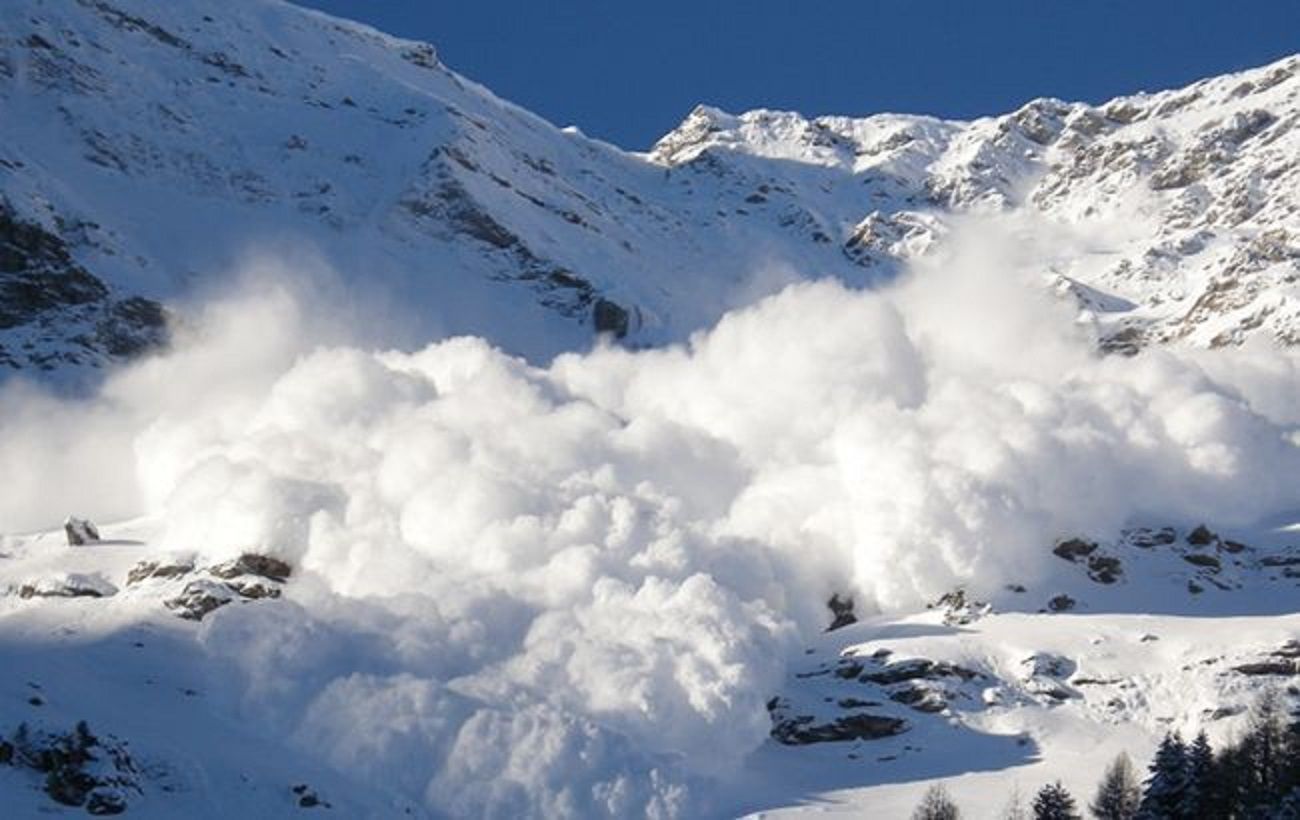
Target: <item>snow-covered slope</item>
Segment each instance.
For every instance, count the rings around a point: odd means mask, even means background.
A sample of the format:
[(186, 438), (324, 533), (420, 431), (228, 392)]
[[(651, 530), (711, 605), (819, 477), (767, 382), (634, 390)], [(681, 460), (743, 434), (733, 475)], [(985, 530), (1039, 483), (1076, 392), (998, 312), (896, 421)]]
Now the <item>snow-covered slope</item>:
[(19, 0), (0, 21), (0, 193), (6, 245), (0, 359), (12, 367), (58, 369), (128, 355), (161, 336), (162, 314), (147, 300), (179, 301), (270, 254), (331, 267), (344, 282), (408, 308), (403, 322), (377, 333), (387, 343), (471, 331), (537, 360), (587, 344), (595, 325), (646, 344), (680, 339), (732, 308), (794, 279), (832, 275), (857, 285), (881, 280), (944, 236), (956, 214), (992, 209), (1045, 215), (1061, 230), (1059, 254), (1043, 253), (1037, 265), (1063, 292), (1074, 293), (1113, 349), (1130, 350), (1152, 341), (1224, 346), (1260, 333), (1290, 344), (1297, 339), (1296, 119), (1300, 113), (1297, 59), (1169, 92), (1122, 99), (1097, 107), (1040, 99), (1009, 115), (966, 123), (892, 114), (855, 119), (761, 111), (735, 116), (702, 106), (642, 157), (552, 126), (448, 70), (432, 48), (270, 0), (244, 0), (215, 9), (201, 2)]
[[(941, 779), (971, 816), (995, 816), (1011, 795), (1059, 778), (1083, 798), (1118, 750), (1142, 759), (1168, 729), (1230, 739), (1257, 693), (1300, 675), (1300, 362), (1297, 290), (1299, 60), (1097, 107), (1039, 100), (1010, 115), (966, 123), (888, 115), (851, 119), (699, 108), (644, 156), (545, 123), (448, 70), (430, 48), (272, 0), (13, 0), (0, 23), (0, 364), (87, 388), (67, 395), (15, 378), (0, 393), (0, 813), (20, 817), (119, 811), (138, 817), (282, 817), (304, 811), (347, 817), (712, 817), (757, 812), (906, 817), (928, 785)], [(591, 344), (600, 329), (624, 344)]]

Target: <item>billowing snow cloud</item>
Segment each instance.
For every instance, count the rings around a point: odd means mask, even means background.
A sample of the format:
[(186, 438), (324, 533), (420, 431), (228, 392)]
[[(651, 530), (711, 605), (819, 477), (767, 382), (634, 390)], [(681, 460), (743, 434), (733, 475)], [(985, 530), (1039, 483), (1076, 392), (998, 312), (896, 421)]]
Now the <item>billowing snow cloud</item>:
[(768, 733), (764, 701), (777, 691), (799, 636), (825, 627), (830, 592), (851, 592), (863, 608), (914, 607), (961, 583), (976, 592), (1035, 578), (1055, 537), (1076, 532), (1109, 533), (1131, 519), (1241, 523), (1300, 506), (1296, 355), (1267, 349), (1202, 353), (1150, 350), (1133, 359), (1099, 358), (1069, 306), (1056, 301), (996, 244), (966, 241), (891, 288), (862, 293), (828, 281), (797, 284), (732, 313), (684, 346), (640, 352), (605, 346), (534, 367), (472, 338), (449, 339), (410, 354), (318, 345), (313, 313), (275, 287), (209, 310), (192, 344), (111, 378), (96, 401), (72, 404), (12, 389), (1, 398), (0, 470), (31, 479), (0, 502), (0, 528), (46, 527), (67, 511), (159, 516), (159, 545), (221, 558), (248, 550), (276, 554), (300, 567), (291, 604), (223, 609), (203, 623), (204, 644), (239, 670), (247, 704), (338, 767), (397, 786), (449, 814), (673, 815), (707, 810), (701, 779), (721, 782)]

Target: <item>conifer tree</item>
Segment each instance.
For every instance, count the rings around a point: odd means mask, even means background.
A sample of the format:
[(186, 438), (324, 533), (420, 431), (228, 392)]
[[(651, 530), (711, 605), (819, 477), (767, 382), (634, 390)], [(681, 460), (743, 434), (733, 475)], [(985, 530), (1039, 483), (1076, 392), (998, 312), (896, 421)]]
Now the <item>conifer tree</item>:
[(1207, 816), (1211, 798), (1214, 758), (1206, 733), (1202, 729), (1187, 750), (1187, 787), (1182, 800), (1182, 815), (1189, 818), (1197, 818)]
[(1177, 732), (1164, 735), (1149, 769), (1150, 773), (1145, 785), (1138, 816), (1142, 820), (1182, 820), (1184, 804), (1188, 789), (1188, 767), (1186, 746)]
[(1059, 781), (1043, 787), (1036, 795), (1032, 807), (1034, 820), (1082, 820), (1077, 811), (1074, 799)]
[(960, 813), (955, 803), (951, 800), (942, 784), (935, 784), (928, 789), (912, 816), (912, 820), (958, 820)]
[(1107, 768), (1096, 794), (1089, 808), (1093, 815), (1100, 820), (1132, 820), (1136, 817), (1141, 800), (1142, 792), (1131, 761), (1127, 754), (1120, 753)]

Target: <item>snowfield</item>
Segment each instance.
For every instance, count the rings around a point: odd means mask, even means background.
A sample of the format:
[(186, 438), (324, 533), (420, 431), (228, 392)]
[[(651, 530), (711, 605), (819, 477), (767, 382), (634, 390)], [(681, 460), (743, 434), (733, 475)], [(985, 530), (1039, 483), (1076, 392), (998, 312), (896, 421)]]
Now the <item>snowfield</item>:
[(431, 48), (271, 0), (233, 4), (26, 0), (0, 23), (0, 368), (0, 728), (0, 802), (7, 817), (120, 812), (139, 817), (546, 817), (909, 816), (929, 786), (941, 781), (969, 817), (989, 817), (1058, 779), (1084, 803), (1118, 751), (1143, 765), (1165, 732), (1234, 740), (1260, 692), (1276, 690), (1294, 707), (1300, 664), (1300, 320), (1296, 302), (1300, 59), (1096, 107), (1040, 99), (1009, 115), (966, 123), (890, 115), (856, 119), (699, 108), (647, 155), (629, 154), (543, 122), (446, 69)]

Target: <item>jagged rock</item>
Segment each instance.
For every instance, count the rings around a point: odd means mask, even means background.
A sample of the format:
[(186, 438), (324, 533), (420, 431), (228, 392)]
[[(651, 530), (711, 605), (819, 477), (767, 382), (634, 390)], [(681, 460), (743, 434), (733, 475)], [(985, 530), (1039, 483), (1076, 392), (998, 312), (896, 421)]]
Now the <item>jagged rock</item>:
[(1096, 543), (1077, 538), (1073, 538), (1058, 542), (1052, 553), (1070, 562), (1075, 562), (1093, 553), (1099, 547)]
[(1300, 640), (1294, 639), (1288, 641), (1271, 654), (1275, 657), (1300, 660)]
[(1066, 678), (1073, 674), (1078, 665), (1072, 660), (1060, 655), (1044, 652), (1038, 652), (1024, 659), (1021, 663), (1029, 677), (1041, 676), (1061, 679)]
[(6, 742), (11, 750), (11, 765), (44, 775), (43, 790), (53, 801), (67, 806), (84, 807), (89, 814), (101, 816), (119, 814), (127, 809), (126, 791), (139, 792), (137, 768), (124, 744), (112, 738), (98, 738), (82, 720), (70, 732), (52, 732), (32, 729), (22, 723)]
[(1183, 560), (1192, 565), (1208, 569), (1214, 572), (1218, 572), (1221, 568), (1221, 562), (1217, 557), (1207, 554), (1194, 553), (1183, 556)]
[[(260, 554), (246, 553), (235, 559), (207, 568), (208, 574), (224, 580), (216, 581), (202, 578), (190, 581), (179, 595), (164, 601), (164, 605), (184, 619), (200, 620), (211, 612), (237, 599), (252, 600), (267, 600), (280, 598), (283, 592), (279, 586), (291, 573), (291, 567), (284, 561)], [(149, 572), (156, 576), (162, 571), (170, 573), (172, 577), (178, 577), (193, 569), (187, 565), (174, 565), (155, 569), (147, 562), (136, 567), (142, 572)]]
[(180, 577), (193, 571), (194, 567), (193, 563), (174, 563), (170, 564), (151, 561), (141, 561), (127, 573), (127, 584), (132, 585), (151, 578), (168, 579)]
[(827, 606), (832, 615), (832, 623), (826, 628), (827, 633), (858, 622), (854, 611), (854, 602), (851, 596), (840, 597), (839, 593), (834, 593), (827, 602)]
[(180, 595), (164, 601), (164, 606), (176, 613), (181, 618), (198, 621), (213, 611), (228, 604), (235, 599), (237, 593), (227, 584), (200, 579), (188, 583)]
[(862, 674), (859, 678), (862, 682), (867, 682), (886, 685), (922, 679), (936, 679), (946, 677), (954, 677), (964, 680), (971, 680), (980, 677), (980, 673), (945, 661), (934, 661), (922, 658), (898, 661), (888, 664), (879, 671)]
[(1233, 671), (1250, 676), (1288, 676), (1300, 674), (1300, 664), (1293, 660), (1283, 659), (1269, 660), (1242, 664), (1232, 667)]
[(1119, 580), (1123, 573), (1122, 564), (1119, 558), (1112, 556), (1094, 555), (1088, 556), (1087, 565), (1089, 578), (1099, 583), (1106, 584), (1112, 584)]
[(964, 589), (959, 588), (941, 596), (937, 601), (927, 605), (927, 609), (943, 609), (943, 624), (951, 626), (967, 625), (991, 613), (993, 607), (986, 602), (968, 600)]
[(812, 715), (785, 716), (784, 712), (788, 705), (784, 700), (774, 698), (768, 705), (773, 721), (771, 737), (784, 745), (807, 745), (816, 743), (858, 740), (873, 740), (897, 735), (911, 728), (905, 719), (865, 713), (845, 715), (821, 723)]
[(1148, 548), (1173, 544), (1177, 539), (1176, 531), (1169, 526), (1158, 530), (1146, 528), (1137, 528), (1125, 531), (1124, 535), (1129, 544), (1142, 548)]
[(626, 309), (614, 302), (604, 298), (600, 298), (594, 303), (592, 311), (593, 324), (597, 333), (609, 333), (620, 339), (626, 337), (629, 329), (629, 314)]
[(1199, 525), (1187, 535), (1186, 542), (1195, 546), (1206, 546), (1218, 540), (1218, 536), (1207, 528), (1204, 524)]
[(19, 597), (25, 599), (37, 597), (52, 598), (98, 598), (111, 596), (117, 594), (118, 588), (98, 574), (88, 573), (69, 573), (64, 575), (47, 578), (24, 584), (19, 588)]
[(292, 569), (289, 564), (277, 558), (254, 553), (244, 553), (239, 558), (209, 567), (208, 573), (218, 578), (226, 580), (246, 575), (252, 575), (283, 583), (291, 575)]
[(232, 582), (226, 585), (243, 598), (252, 600), (267, 599), (275, 599), (281, 597), (282, 591), (278, 587), (259, 581), (252, 582)]
[(1051, 701), (1057, 702), (1080, 696), (1077, 692), (1063, 682), (1077, 670), (1077, 664), (1071, 659), (1051, 653), (1039, 652), (1024, 659), (1021, 664), (1024, 669), (1022, 678), (1024, 690), (1033, 695), (1047, 698)]
[(319, 795), (306, 784), (296, 784), (291, 789), (292, 793), (298, 798), (297, 803), (300, 808), (312, 808), (316, 807), (325, 808), (331, 808), (331, 804), (321, 799)]
[(1291, 639), (1278, 648), (1269, 653), (1265, 659), (1234, 666), (1232, 670), (1242, 674), (1256, 676), (1283, 676), (1300, 675), (1300, 640)]
[(911, 683), (894, 690), (889, 695), (890, 699), (922, 713), (939, 713), (948, 707), (948, 702), (944, 692), (939, 689), (919, 683)]
[(1074, 609), (1077, 604), (1076, 600), (1071, 596), (1064, 594), (1060, 594), (1049, 600), (1047, 607), (1049, 611), (1056, 613), (1069, 611)]
[(90, 544), (100, 540), (100, 535), (97, 528), (91, 521), (70, 516), (64, 521), (64, 529), (68, 545), (73, 546), (81, 546)]

